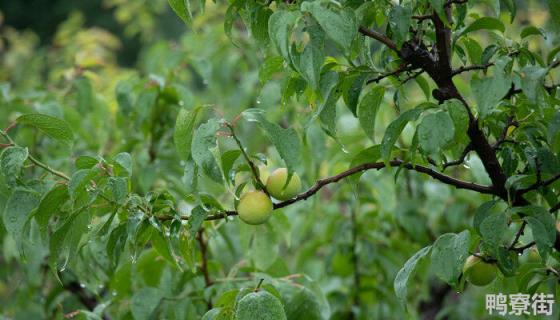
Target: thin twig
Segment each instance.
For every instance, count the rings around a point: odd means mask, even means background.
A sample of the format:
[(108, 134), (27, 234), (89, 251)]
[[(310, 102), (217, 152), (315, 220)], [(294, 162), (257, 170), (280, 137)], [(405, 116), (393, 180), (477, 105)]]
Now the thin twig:
[(460, 74), (464, 72), (475, 70), (485, 70), (494, 65), (493, 63), (486, 63), (488, 64), (477, 65), (465, 66), (459, 67), (459, 68), (452, 71), (452, 76), (455, 76)]
[(431, 14), (426, 14), (424, 15), (413, 15), (412, 18), (419, 21), (420, 22), (425, 20), (432, 19), (433, 15)]
[(443, 166), (442, 170), (445, 171), (446, 168), (453, 166), (459, 165), (463, 163), (466, 157), (471, 150), (472, 152), (472, 145), (470, 142), (465, 148), (462, 153), (459, 159), (452, 161), (444, 163)]
[(233, 138), (235, 141), (243, 156), (245, 160), (249, 166), (255, 181), (260, 189), (262, 189), (268, 196), (268, 192), (265, 185), (261, 180), (260, 178), (260, 174), (258, 169), (254, 163), (250, 158), (246, 152), (241, 142), (235, 133), (235, 131), (233, 125), (229, 123), (226, 123), (226, 125), (229, 129)]
[(375, 78), (367, 80), (366, 84), (377, 83), (383, 79), (392, 76), (398, 75), (403, 72), (412, 70), (406, 65), (408, 64), (402, 64), (402, 65), (397, 68), (397, 69), (380, 75)]
[(536, 243), (533, 241), (529, 243), (520, 247), (515, 248), (511, 248), (510, 250), (515, 251), (519, 253), (523, 253), (523, 251), (535, 245)]
[(514, 239), (508, 248), (509, 250), (513, 250), (515, 246), (518, 242), (520, 238), (524, 233), (527, 223), (524, 219), (519, 229), (516, 234), (515, 238)]
[(517, 191), (517, 196), (520, 196), (526, 193), (537, 189), (541, 187), (545, 187), (555, 182), (560, 179), (560, 173), (548, 179), (544, 180), (539, 180), (538, 178), (538, 181), (532, 185), (526, 188), (521, 189)]
[(69, 177), (65, 174), (62, 172), (56, 170), (45, 164), (37, 159), (31, 155), (28, 155), (28, 159), (34, 164), (42, 168), (48, 172), (61, 178), (67, 181), (70, 181), (70, 177)]
[[(205, 229), (201, 228), (196, 235), (196, 239), (199, 244), (201, 255), (201, 266), (200, 268), (204, 278), (205, 287), (210, 287), (213, 283), (210, 277), (208, 266), (208, 251), (207, 244), (204, 238), (204, 230)], [(206, 302), (208, 310), (212, 309), (212, 301), (210, 297)]]
[[(60, 177), (67, 181), (71, 180), (68, 176), (63, 173), (52, 168), (40, 161), (31, 155), (28, 155), (28, 159), (34, 164), (42, 168), (52, 174)], [(0, 131), (0, 135), (2, 135), (7, 141), (8, 139), (9, 144), (16, 146), (17, 145), (13, 139), (9, 136), (6, 130), (8, 131), (10, 127), (14, 127), (12, 125), (7, 128), (7, 129), (3, 131)]]

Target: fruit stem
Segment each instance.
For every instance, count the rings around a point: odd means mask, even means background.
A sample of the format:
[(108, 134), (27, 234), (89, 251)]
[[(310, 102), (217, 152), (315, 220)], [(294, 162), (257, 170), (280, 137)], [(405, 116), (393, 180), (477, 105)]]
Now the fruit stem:
[(250, 168), (255, 181), (258, 187), (264, 191), (268, 196), (269, 194), (263, 182), (261, 181), (260, 176), (258, 169), (255, 165), (251, 160), (245, 150), (241, 142), (235, 133), (233, 125), (228, 122), (226, 122), (226, 126), (228, 127), (231, 132), (231, 134), (239, 148), (243, 156)]
[(264, 278), (261, 278), (258, 283), (254, 290), (252, 291), (257, 292), (259, 291), (262, 284), (264, 280)]

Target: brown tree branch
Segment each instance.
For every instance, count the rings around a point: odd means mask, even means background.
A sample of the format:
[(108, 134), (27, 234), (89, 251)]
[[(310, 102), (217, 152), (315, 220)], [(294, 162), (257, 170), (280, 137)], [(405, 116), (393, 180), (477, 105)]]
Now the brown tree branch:
[(459, 67), (459, 68), (452, 71), (452, 76), (455, 76), (460, 74), (464, 72), (475, 70), (485, 70), (494, 65), (493, 63), (486, 63), (488, 64), (476, 65), (465, 66)]
[[(439, 181), (457, 188), (462, 189), (470, 190), (485, 194), (495, 194), (493, 187), (481, 185), (475, 183), (463, 181), (434, 170), (428, 167), (406, 163), (399, 159), (394, 159), (389, 162), (390, 167), (401, 167), (410, 170), (426, 174)], [(285, 207), (299, 201), (308, 199), (326, 185), (337, 182), (356, 173), (373, 169), (379, 170), (386, 167), (385, 162), (375, 162), (373, 163), (367, 163), (354, 167), (334, 176), (327, 178), (318, 180), (311, 188), (292, 199), (275, 204), (274, 208), (276, 209)]]
[(444, 163), (443, 166), (442, 170), (445, 171), (446, 168), (453, 166), (459, 165), (463, 163), (465, 159), (469, 152), (473, 150), (472, 148), (472, 144), (470, 142), (465, 148), (462, 153), (459, 159), (452, 161)]
[[(495, 190), (491, 187), (461, 180), (444, 174), (431, 168), (419, 165), (414, 165), (399, 159), (395, 159), (388, 162), (390, 167), (401, 167), (408, 170), (414, 171), (428, 175), (437, 180), (446, 184), (453, 186), (458, 189), (462, 189), (474, 191), (479, 193), (496, 195)], [(306, 200), (317, 193), (322, 188), (330, 184), (338, 182), (354, 174), (372, 169), (379, 170), (386, 167), (385, 162), (375, 162), (371, 163), (365, 163), (349, 169), (334, 176), (318, 180), (311, 188), (291, 199), (274, 204), (274, 209), (278, 209), (283, 208), (300, 201)], [(205, 220), (218, 220), (226, 218), (230, 216), (235, 216), (239, 213), (233, 210), (228, 210), (215, 213), (207, 216)], [(173, 216), (163, 216), (158, 218), (163, 221), (175, 219)], [(190, 216), (184, 216), (180, 218), (187, 221)]]
[[(199, 245), (201, 254), (201, 264), (200, 268), (203, 275), (206, 288), (212, 286), (213, 282), (210, 277), (208, 266), (208, 249), (206, 241), (204, 238), (204, 230), (205, 229), (201, 228), (196, 235), (196, 239)], [(208, 310), (212, 309), (212, 301), (210, 297), (206, 302)]]
[(538, 179), (538, 181), (532, 185), (528, 187), (521, 189), (520, 188), (517, 192), (517, 196), (521, 196), (526, 193), (537, 189), (541, 187), (544, 187), (549, 185), (555, 182), (560, 179), (560, 173), (548, 179), (544, 180), (542, 180)]
[(403, 64), (394, 70), (380, 75), (372, 79), (367, 80), (365, 84), (377, 83), (383, 79), (392, 76), (397, 76), (404, 72), (412, 70), (410, 67), (405, 64)]
[(369, 29), (363, 26), (360, 26), (358, 31), (364, 35), (377, 40), (384, 44), (389, 48), (394, 51), (398, 53), (399, 51), (395, 43), (389, 38), (385, 35), (378, 32), (374, 30)]

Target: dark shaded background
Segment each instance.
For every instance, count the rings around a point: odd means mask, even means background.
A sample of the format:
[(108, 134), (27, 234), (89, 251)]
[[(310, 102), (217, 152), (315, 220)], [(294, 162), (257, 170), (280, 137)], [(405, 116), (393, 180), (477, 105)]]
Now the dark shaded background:
[[(138, 35), (132, 37), (124, 35), (124, 27), (115, 18), (114, 13), (115, 9), (103, 5), (103, 0), (87, 0), (83, 1), (71, 0), (0, 0), (0, 10), (5, 18), (3, 24), (21, 30), (30, 29), (38, 35), (42, 45), (50, 43), (57, 30), (59, 24), (66, 20), (71, 12), (80, 11), (84, 15), (86, 27), (96, 26), (107, 30), (119, 38), (123, 45), (118, 54), (118, 63), (123, 66), (131, 66), (136, 62), (142, 43)], [(168, 9), (164, 14), (156, 17), (157, 21), (158, 37), (166, 39), (175, 38), (179, 35), (178, 30), (184, 31), (184, 24)]]

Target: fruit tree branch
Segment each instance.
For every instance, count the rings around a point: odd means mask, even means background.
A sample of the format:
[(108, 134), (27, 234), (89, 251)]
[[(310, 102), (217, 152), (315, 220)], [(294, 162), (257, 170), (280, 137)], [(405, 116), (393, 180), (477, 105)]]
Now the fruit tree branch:
[(464, 72), (475, 70), (485, 70), (489, 68), (491, 66), (493, 66), (493, 63), (486, 63), (488, 64), (475, 65), (465, 66), (459, 67), (459, 68), (452, 71), (452, 76), (455, 76), (460, 74)]
[[(474, 191), (485, 194), (496, 194), (493, 188), (489, 186), (481, 185), (475, 183), (463, 181), (434, 170), (428, 167), (406, 163), (402, 160), (398, 159), (394, 159), (389, 162), (390, 167), (401, 167), (410, 170), (426, 174), (437, 180), (446, 184), (451, 185), (459, 189), (464, 189)], [(373, 169), (379, 170), (386, 167), (385, 162), (374, 162), (359, 165), (334, 176), (318, 180), (312, 187), (294, 198), (275, 204), (274, 208), (276, 209), (285, 207), (299, 201), (307, 199), (312, 196), (325, 186), (332, 183), (335, 183), (347, 177), (357, 173)]]
[(381, 42), (387, 46), (387, 47), (396, 52), (398, 52), (399, 51), (395, 43), (389, 38), (385, 35), (373, 30), (367, 28), (363, 26), (360, 26), (358, 31), (364, 35), (377, 40)]
[(521, 189), (517, 191), (517, 196), (520, 196), (528, 192), (538, 189), (538, 188), (547, 186), (555, 182), (560, 179), (560, 173), (546, 180), (540, 180), (535, 183), (532, 185), (526, 188)]

